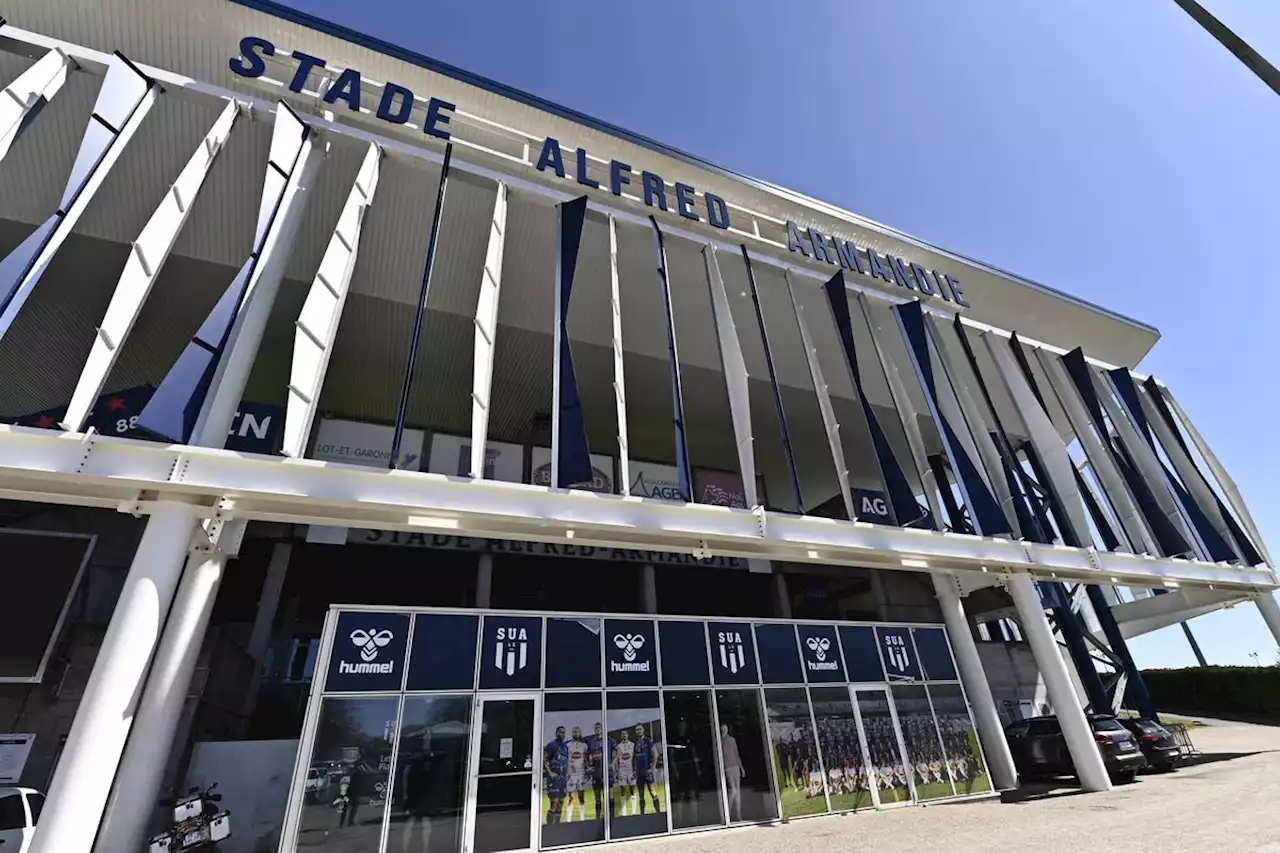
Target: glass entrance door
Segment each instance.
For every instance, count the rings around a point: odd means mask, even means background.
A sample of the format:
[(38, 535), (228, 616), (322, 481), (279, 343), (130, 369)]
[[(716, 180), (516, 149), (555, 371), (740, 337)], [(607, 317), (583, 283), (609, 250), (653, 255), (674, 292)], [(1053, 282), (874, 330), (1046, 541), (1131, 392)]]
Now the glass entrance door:
[(473, 729), (470, 766), (476, 769), (470, 782), (467, 813), (467, 844), (464, 853), (498, 853), (536, 849), (540, 762), (537, 749), (538, 694), (483, 695), (477, 701), (476, 725)]
[(914, 799), (914, 783), (906, 762), (905, 750), (895, 711), (887, 687), (851, 686), (851, 690), (858, 715), (859, 730), (866, 761), (868, 782), (877, 807), (910, 802)]

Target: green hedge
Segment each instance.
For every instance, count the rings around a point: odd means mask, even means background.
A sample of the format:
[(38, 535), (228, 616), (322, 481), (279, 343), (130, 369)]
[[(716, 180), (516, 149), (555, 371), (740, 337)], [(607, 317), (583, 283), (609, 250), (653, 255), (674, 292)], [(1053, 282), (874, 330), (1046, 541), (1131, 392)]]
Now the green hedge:
[(1248, 717), (1280, 721), (1280, 666), (1262, 667), (1227, 667), (1212, 666), (1177, 669), (1155, 669), (1143, 671), (1143, 678), (1158, 710), (1231, 718)]

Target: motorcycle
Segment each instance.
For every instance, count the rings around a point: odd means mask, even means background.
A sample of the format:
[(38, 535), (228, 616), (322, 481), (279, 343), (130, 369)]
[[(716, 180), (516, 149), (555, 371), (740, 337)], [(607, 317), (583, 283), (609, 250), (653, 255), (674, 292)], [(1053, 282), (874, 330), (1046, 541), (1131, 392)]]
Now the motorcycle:
[(173, 827), (152, 837), (147, 853), (191, 853), (195, 851), (216, 852), (216, 844), (231, 835), (230, 813), (218, 805), (222, 798), (221, 794), (214, 793), (218, 783), (214, 783), (206, 789), (192, 788), (183, 796), (177, 796), (160, 801), (160, 805), (173, 808)]

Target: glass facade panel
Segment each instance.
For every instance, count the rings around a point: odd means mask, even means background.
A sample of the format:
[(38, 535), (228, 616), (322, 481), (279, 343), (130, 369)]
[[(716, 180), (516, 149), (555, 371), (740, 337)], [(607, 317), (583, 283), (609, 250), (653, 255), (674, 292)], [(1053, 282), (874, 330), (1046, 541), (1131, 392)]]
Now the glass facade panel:
[(945, 764), (945, 760), (928, 695), (923, 685), (896, 685), (891, 689), (907, 753), (909, 767), (913, 775), (917, 798), (923, 800), (954, 796), (954, 792)]
[(773, 747), (774, 759), (781, 790), (782, 817), (787, 819), (799, 816), (825, 813), (828, 809), (823, 769), (818, 755), (807, 692), (804, 688), (773, 688), (764, 690), (770, 741)]
[(761, 678), (765, 684), (792, 684), (803, 683), (804, 679), (797, 647), (795, 628), (792, 624), (763, 624), (755, 626), (756, 639), (760, 664)]
[(664, 685), (709, 685), (711, 681), (707, 655), (706, 627), (702, 622), (661, 621), (659, 625), (659, 634), (662, 650), (662, 680)]
[(848, 687), (811, 687), (810, 692), (813, 711), (817, 726), (818, 740), (825, 769), (832, 810), (838, 812), (872, 807), (873, 802), (859, 737), (856, 717)]
[(887, 693), (884, 689), (855, 689), (854, 695), (863, 726), (871, 762), (871, 769), (881, 805), (909, 801), (911, 796), (904, 759), (900, 750)]
[(531, 841), (535, 759), (534, 728), (534, 701), (530, 699), (484, 699), (481, 708), (473, 846), (475, 853), (490, 853), (527, 848)]
[(414, 621), (414, 640), (410, 661), (406, 689), (411, 691), (426, 690), (472, 690), (475, 679), (475, 663), (479, 617), (475, 615), (446, 613), (442, 614), (419, 614)]
[(847, 675), (849, 682), (882, 682), (886, 680), (876, 644), (874, 629), (868, 626), (840, 626), (838, 630)]
[(543, 712), (543, 790), (541, 839), (544, 847), (600, 841), (605, 839), (604, 768), (605, 734), (603, 725), (602, 694), (594, 693), (549, 694), (545, 696)]
[(317, 732), (311, 754), (302, 810), (298, 827), (297, 848), (316, 851), (377, 850), (380, 842), (391, 754), (399, 702), (398, 697), (358, 698), (325, 698), (320, 709)]
[(755, 689), (717, 690), (716, 701), (719, 718), (721, 760), (730, 822), (774, 820), (778, 817), (777, 806), (769, 771), (768, 742), (761, 714), (759, 691)]
[(672, 827), (678, 829), (719, 825), (725, 823), (719, 783), (719, 760), (716, 754), (714, 726), (710, 693), (707, 689), (664, 692), (665, 723), (668, 734), (666, 742), (666, 766), (671, 795)]
[(406, 698), (401, 717), (395, 776), (390, 804), (391, 814), (387, 850), (408, 853), (452, 853), (461, 850), (467, 781), (467, 763), (470, 739), (472, 697), (468, 696), (419, 696)]
[(941, 628), (912, 628), (912, 635), (925, 679), (931, 681), (954, 681), (958, 679), (945, 631)]
[(958, 795), (982, 794), (992, 790), (992, 784), (980, 750), (978, 736), (975, 729), (968, 704), (959, 684), (931, 684), (929, 690), (942, 738), (947, 767), (952, 777)]
[(550, 688), (599, 687), (601, 683), (601, 621), (597, 619), (549, 618), (547, 622), (545, 687)]
[(664, 754), (659, 696), (656, 691), (637, 692), (611, 692), (608, 696), (607, 727), (607, 752), (611, 775), (610, 837), (615, 839), (667, 832)]

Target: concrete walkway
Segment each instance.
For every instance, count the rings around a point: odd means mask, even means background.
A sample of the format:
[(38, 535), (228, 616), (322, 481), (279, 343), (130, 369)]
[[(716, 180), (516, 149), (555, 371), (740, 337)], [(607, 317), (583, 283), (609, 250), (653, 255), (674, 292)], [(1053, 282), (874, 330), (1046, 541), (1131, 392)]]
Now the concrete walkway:
[(1192, 740), (1203, 754), (1193, 765), (1169, 774), (1140, 776), (1138, 781), (1105, 794), (1089, 794), (1067, 787), (1049, 788), (1042, 786), (997, 800), (949, 804), (801, 820), (785, 825), (696, 834), (610, 846), (611, 853), (760, 853), (768, 851), (911, 853), (1007, 853), (1031, 849), (1039, 853), (1078, 853), (1083, 850), (1105, 850), (1120, 853), (1227, 853), (1280, 853), (1280, 728), (1217, 721), (1191, 730)]

